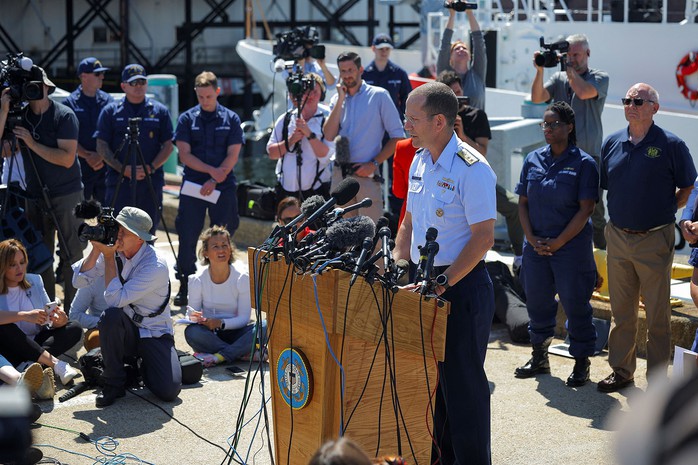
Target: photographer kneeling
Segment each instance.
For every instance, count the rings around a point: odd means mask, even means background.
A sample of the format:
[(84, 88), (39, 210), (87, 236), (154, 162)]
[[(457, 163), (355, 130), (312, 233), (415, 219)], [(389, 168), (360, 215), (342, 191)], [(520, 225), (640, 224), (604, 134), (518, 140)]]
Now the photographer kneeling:
[(157, 238), (149, 233), (153, 222), (146, 212), (134, 207), (124, 207), (115, 219), (119, 229), (116, 243), (112, 246), (93, 240), (90, 254), (74, 266), (73, 284), (78, 288), (89, 286), (95, 279), (104, 279), (106, 288), (104, 294), (105, 300), (110, 307), (102, 314), (99, 324), (100, 337), (104, 364), (104, 388), (95, 401), (98, 408), (112, 405), (116, 399), (125, 395), (126, 373), (124, 369), (124, 358), (134, 356), (142, 358), (141, 370), (146, 387), (164, 401), (174, 401), (181, 389), (181, 369), (174, 346), (174, 338), (169, 303), (170, 289), (167, 263), (148, 242)]

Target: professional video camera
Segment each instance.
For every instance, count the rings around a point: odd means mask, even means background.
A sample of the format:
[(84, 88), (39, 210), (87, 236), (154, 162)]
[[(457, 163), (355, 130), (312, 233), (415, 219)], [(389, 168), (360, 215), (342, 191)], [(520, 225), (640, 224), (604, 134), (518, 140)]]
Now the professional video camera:
[(303, 27), (298, 27), (288, 31), (276, 34), (277, 42), (272, 49), (276, 59), (291, 60), (298, 60), (303, 59), (309, 56), (320, 59), (324, 59), (324, 46), (317, 46), (319, 39), (319, 34), (317, 29), (312, 26), (307, 26)]
[(469, 9), (476, 10), (478, 7), (477, 3), (471, 3), (458, 0), (459, 1), (448, 2), (444, 2), (444, 8), (452, 9), (458, 12), (463, 12)]
[(79, 238), (84, 241), (92, 240), (97, 241), (110, 246), (115, 244), (118, 236), (119, 226), (113, 214), (113, 208), (101, 206), (97, 200), (81, 201), (75, 208), (74, 213), (77, 218), (86, 219), (91, 219), (96, 218), (96, 225), (90, 225), (86, 223), (81, 224), (78, 230)]
[(25, 57), (21, 52), (16, 54), (8, 54), (6, 60), (0, 62), (0, 91), (9, 88), (9, 92), (13, 105), (17, 105), (23, 101), (35, 100), (39, 100), (43, 98), (43, 84), (37, 68), (33, 65), (32, 59)]
[(543, 50), (540, 51), (540, 54), (535, 56), (535, 62), (537, 66), (542, 66), (548, 68), (554, 67), (560, 62), (560, 70), (565, 72), (567, 65), (567, 53), (569, 49), (569, 43), (565, 40), (560, 41), (550, 44), (545, 44), (544, 37), (540, 37), (540, 45)]
[(300, 101), (305, 92), (313, 90), (315, 86), (316, 82), (311, 76), (305, 75), (301, 72), (297, 72), (289, 75), (286, 81), (287, 89), (289, 93), (296, 101)]

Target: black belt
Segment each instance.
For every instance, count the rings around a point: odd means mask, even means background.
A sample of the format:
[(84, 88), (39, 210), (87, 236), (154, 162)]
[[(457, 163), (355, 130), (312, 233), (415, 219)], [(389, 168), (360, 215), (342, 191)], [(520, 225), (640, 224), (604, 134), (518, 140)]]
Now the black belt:
[(662, 229), (672, 223), (670, 223), (658, 226), (645, 230), (635, 230), (626, 228), (622, 228), (614, 225), (616, 228), (628, 234), (638, 235), (639, 234), (645, 234), (656, 231)]
[[(438, 276), (440, 274), (444, 273), (446, 269), (450, 267), (452, 265), (448, 265), (444, 266), (435, 266), (434, 269), (434, 274)], [(485, 264), (484, 260), (480, 260), (471, 271), (476, 271), (485, 268)]]

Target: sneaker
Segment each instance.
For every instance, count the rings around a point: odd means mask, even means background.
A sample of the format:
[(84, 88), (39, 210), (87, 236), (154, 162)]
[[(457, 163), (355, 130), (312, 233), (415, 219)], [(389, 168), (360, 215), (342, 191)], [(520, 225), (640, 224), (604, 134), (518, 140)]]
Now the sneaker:
[(253, 352), (252, 357), (248, 354), (240, 358), (241, 360), (246, 361), (259, 362), (261, 361), (267, 363), (268, 361), (268, 354), (266, 350), (265, 349), (263, 353), (258, 349)]
[(194, 353), (193, 356), (203, 362), (204, 367), (211, 367), (216, 365), (224, 360), (219, 354), (201, 353)]
[(56, 390), (55, 388), (54, 371), (50, 368), (45, 368), (42, 373), (42, 383), (38, 390), (36, 391), (35, 395), (38, 399), (45, 400), (52, 399), (55, 395)]
[(59, 360), (54, 367), (55, 374), (59, 377), (61, 382), (64, 386), (71, 382), (73, 378), (79, 375), (79, 372), (67, 363)]
[(17, 384), (20, 385), (25, 386), (31, 395), (34, 395), (41, 386), (43, 382), (43, 373), (42, 366), (38, 363), (33, 363), (22, 372), (19, 379)]

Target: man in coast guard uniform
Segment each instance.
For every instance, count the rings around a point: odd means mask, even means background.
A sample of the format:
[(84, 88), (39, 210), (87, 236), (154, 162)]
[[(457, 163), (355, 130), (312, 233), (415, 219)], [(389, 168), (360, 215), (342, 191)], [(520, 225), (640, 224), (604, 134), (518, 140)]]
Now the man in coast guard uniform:
[[(116, 195), (115, 207), (115, 215), (125, 206), (134, 206), (146, 211), (152, 220), (152, 233), (157, 227), (160, 217), (159, 209), (162, 203), (162, 192), (164, 184), (164, 173), (162, 168), (172, 151), (173, 145), (172, 141), (173, 127), (169, 111), (164, 105), (146, 96), (147, 88), (147, 76), (144, 68), (138, 64), (130, 64), (123, 69), (121, 88), (125, 94), (124, 98), (106, 106), (100, 114), (95, 135), (97, 142), (97, 151), (107, 164), (105, 204), (111, 205)], [(124, 142), (125, 136), (129, 131), (129, 118), (142, 118), (138, 123), (139, 133), (138, 140), (143, 157), (142, 162), (136, 154), (135, 162), (131, 156), (128, 141)], [(130, 180), (134, 173), (137, 182), (135, 200), (133, 196)], [(154, 195), (151, 190), (145, 173), (150, 174)], [(123, 178), (119, 179), (123, 164), (126, 165)], [(117, 181), (120, 185), (117, 194)]]
[(440, 364), (440, 383), (438, 387), (434, 417), (434, 429), (437, 446), (434, 450), (442, 464), (489, 464), (491, 460), (490, 437), (490, 391), (484, 368), (485, 356), (494, 309), (494, 297), (492, 283), (484, 265), (484, 256), (494, 242), (494, 224), (496, 216), (496, 176), (484, 157), (455, 136), (453, 129), (458, 109), (457, 97), (449, 87), (441, 83), (427, 83), (414, 90), (408, 98), (405, 115), (405, 129), (412, 138), (414, 147), (421, 147), (411, 166), (406, 213), (396, 238), (395, 259), (409, 258), (416, 264), (420, 255), (417, 246), (425, 243), (426, 230), (432, 226), (438, 230), (438, 242), (443, 245), (434, 260), (434, 275), (438, 275), (435, 292), (452, 303), (448, 322), (445, 361)]

